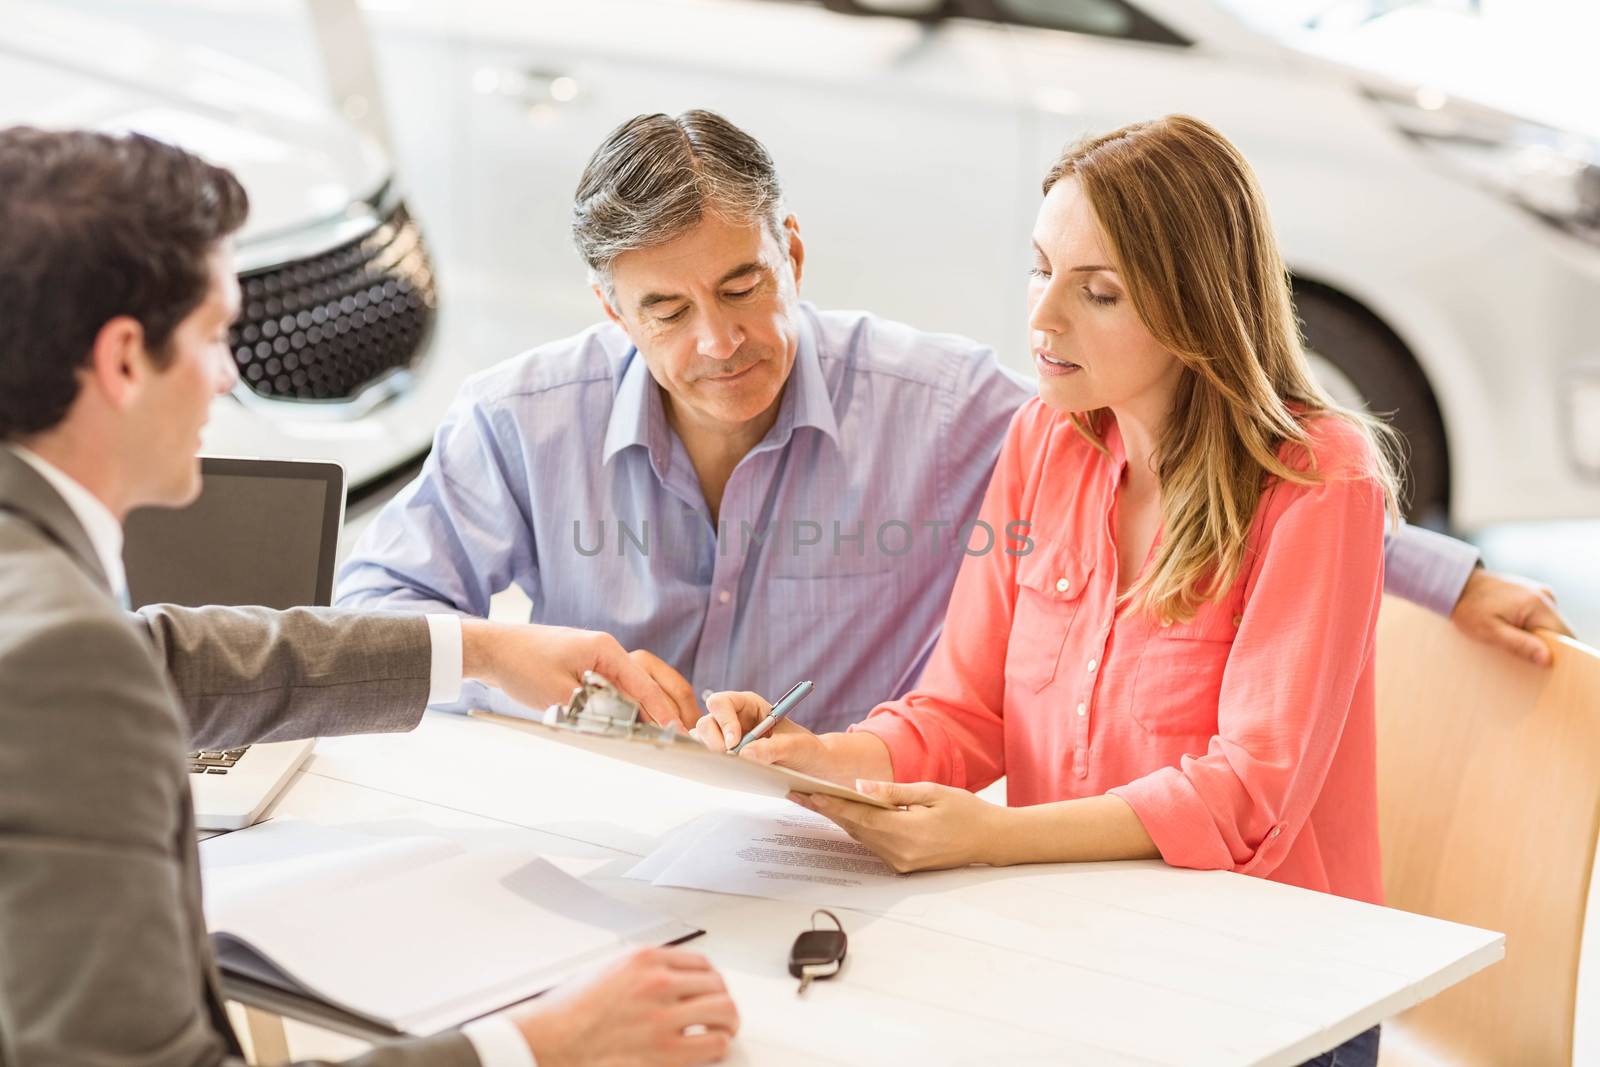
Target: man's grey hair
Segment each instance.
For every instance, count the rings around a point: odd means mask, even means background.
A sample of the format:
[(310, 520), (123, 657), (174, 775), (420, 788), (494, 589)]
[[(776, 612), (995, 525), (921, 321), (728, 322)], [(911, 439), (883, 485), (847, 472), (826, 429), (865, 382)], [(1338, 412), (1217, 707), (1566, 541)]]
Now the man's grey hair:
[(615, 129), (594, 153), (580, 178), (572, 214), (575, 245), (589, 267), (592, 282), (601, 286), (614, 305), (610, 266), (620, 254), (670, 242), (698, 224), (709, 213), (732, 224), (764, 223), (782, 244), (784, 214), (781, 187), (771, 156), (757, 140), (721, 116), (706, 110), (689, 110), (675, 118), (661, 113), (637, 116)]

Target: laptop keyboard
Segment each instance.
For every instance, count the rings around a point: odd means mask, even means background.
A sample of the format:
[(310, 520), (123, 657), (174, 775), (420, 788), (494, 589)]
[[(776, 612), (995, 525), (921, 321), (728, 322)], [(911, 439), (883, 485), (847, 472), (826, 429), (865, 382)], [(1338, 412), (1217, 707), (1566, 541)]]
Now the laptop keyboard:
[(226, 774), (248, 750), (249, 746), (226, 750), (189, 752), (190, 770), (191, 774)]

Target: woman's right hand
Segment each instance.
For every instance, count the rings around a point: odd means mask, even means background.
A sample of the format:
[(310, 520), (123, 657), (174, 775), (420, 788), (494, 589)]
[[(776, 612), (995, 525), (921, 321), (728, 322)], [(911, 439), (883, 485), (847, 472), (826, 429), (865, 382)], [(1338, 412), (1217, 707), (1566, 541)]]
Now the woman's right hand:
[[(747, 745), (739, 755), (762, 763), (774, 764), (814, 776), (837, 780), (835, 760), (821, 737), (786, 717), (762, 738)], [(771, 704), (758, 694), (750, 692), (718, 692), (707, 699), (708, 713), (695, 724), (694, 733), (705, 746), (715, 752), (731, 752), (741, 738), (770, 714)]]

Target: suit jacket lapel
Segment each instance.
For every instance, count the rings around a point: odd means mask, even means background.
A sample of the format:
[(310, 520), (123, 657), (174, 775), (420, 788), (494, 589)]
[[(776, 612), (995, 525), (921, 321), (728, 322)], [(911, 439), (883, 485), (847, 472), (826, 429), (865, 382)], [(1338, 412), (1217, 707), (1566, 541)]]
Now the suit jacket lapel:
[(0, 446), (0, 510), (9, 511), (33, 525), (63, 548), (94, 582), (109, 594), (113, 591), (87, 533), (66, 502), (45, 479), (7, 447)]

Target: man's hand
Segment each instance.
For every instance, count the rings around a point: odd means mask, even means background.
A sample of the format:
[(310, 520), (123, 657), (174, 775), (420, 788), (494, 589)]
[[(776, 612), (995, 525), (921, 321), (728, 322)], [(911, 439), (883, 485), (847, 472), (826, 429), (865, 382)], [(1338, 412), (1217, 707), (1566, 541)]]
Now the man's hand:
[(663, 948), (640, 951), (588, 982), (557, 988), (530, 1008), (510, 1014), (541, 1067), (685, 1067), (722, 1060), (739, 1026), (738, 1014), (724, 982), (704, 957), (681, 949)]
[(903, 784), (858, 781), (857, 790), (898, 806), (894, 811), (819, 794), (789, 796), (791, 800), (830, 819), (899, 873), (966, 866), (976, 862), (991, 862), (985, 847), (998, 838), (998, 823), (1006, 811), (965, 790), (927, 782)]
[(630, 657), (639, 668), (655, 681), (673, 705), (674, 714), (669, 721), (655, 720), (659, 726), (675, 722), (685, 730), (693, 730), (700, 716), (700, 712), (692, 685), (680, 674), (664, 661), (649, 651), (639, 649), (631, 652)]
[(1554, 592), (1547, 587), (1523, 578), (1502, 576), (1480, 568), (1472, 573), (1452, 613), (1452, 619), (1462, 632), (1475, 639), (1501, 648), (1541, 666), (1549, 666), (1552, 661), (1551, 650), (1530, 630), (1546, 629), (1570, 636), (1570, 628), (1557, 609)]
[[(594, 671), (611, 681), (619, 690), (639, 703), (646, 717), (658, 724), (682, 723), (688, 729), (696, 721), (692, 695), (687, 682), (654, 656), (649, 667), (641, 666), (639, 658), (648, 653), (629, 654), (613, 636), (602, 632), (532, 624), (506, 624), (470, 619), (462, 619), (463, 675), (499, 688), (516, 701), (536, 709), (568, 700), (586, 671)], [(683, 693), (688, 693), (688, 712), (679, 712)], [(663, 682), (679, 696), (670, 695)]]

